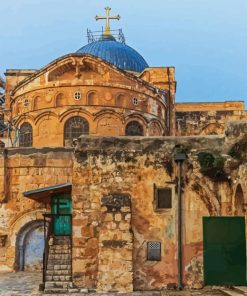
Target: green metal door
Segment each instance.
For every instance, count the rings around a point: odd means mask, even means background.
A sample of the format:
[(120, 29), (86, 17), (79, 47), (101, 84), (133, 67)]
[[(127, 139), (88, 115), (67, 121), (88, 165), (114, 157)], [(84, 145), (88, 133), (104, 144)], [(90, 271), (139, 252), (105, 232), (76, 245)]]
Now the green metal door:
[(203, 217), (203, 235), (204, 257), (204, 279), (205, 285), (246, 285), (246, 251), (245, 228), (245, 217)]
[(53, 232), (54, 234), (59, 236), (66, 235), (71, 235), (71, 222), (72, 204), (70, 195), (62, 194), (58, 195), (56, 195), (52, 197), (52, 205), (51, 210), (52, 208), (52, 214), (57, 214), (53, 221)]

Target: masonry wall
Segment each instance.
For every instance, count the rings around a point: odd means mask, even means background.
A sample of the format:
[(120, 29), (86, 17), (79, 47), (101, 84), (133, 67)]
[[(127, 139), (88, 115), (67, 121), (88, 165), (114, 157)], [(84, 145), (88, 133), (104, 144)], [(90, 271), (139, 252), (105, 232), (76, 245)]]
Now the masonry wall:
[(219, 135), (224, 134), (226, 124), (231, 121), (246, 120), (247, 118), (247, 110), (226, 110), (218, 111), (212, 110), (210, 111), (191, 111), (181, 112), (177, 111), (175, 116), (176, 118), (176, 135), (179, 136), (215, 135)]
[[(198, 289), (203, 286), (203, 247), (202, 216), (236, 215), (233, 201), (236, 188), (244, 177), (239, 173), (245, 164), (236, 164), (236, 160), (228, 154), (230, 149), (243, 135), (246, 125), (239, 123), (231, 129), (227, 129), (228, 137), (198, 137), (174, 138), (168, 137), (148, 139), (144, 138), (98, 138), (82, 137), (78, 145), (75, 156), (73, 179), (73, 207), (76, 212), (74, 230), (76, 234), (73, 241), (74, 249), (74, 280), (78, 285), (91, 287), (97, 289), (99, 282), (98, 274), (103, 260), (108, 260), (109, 256), (103, 256), (97, 257), (100, 233), (103, 222), (101, 210), (101, 198), (110, 194), (127, 194), (131, 199), (131, 229), (133, 233), (133, 287), (137, 290), (152, 290), (177, 285), (177, 180), (178, 176), (177, 165), (174, 161), (174, 152), (178, 144), (183, 146), (188, 156), (183, 165), (183, 275), (184, 284)], [(202, 173), (198, 160), (198, 152), (207, 151), (225, 158), (226, 166), (226, 174), (223, 179), (218, 177), (217, 170), (210, 177)], [(159, 211), (155, 208), (154, 184), (158, 187), (171, 187), (173, 192), (171, 209)], [(161, 261), (147, 261), (147, 242), (159, 241), (161, 245)], [(130, 271), (127, 267), (121, 277), (126, 285), (123, 290), (131, 286), (131, 282), (124, 279), (129, 279)], [(91, 241), (95, 241), (95, 247), (92, 252)], [(110, 283), (115, 283), (114, 278), (109, 277)], [(109, 290), (114, 290), (114, 286), (110, 286)], [(246, 193), (246, 184), (242, 184), (243, 185)], [(82, 208), (84, 213), (80, 214)]]
[[(199, 289), (203, 284), (203, 245), (202, 216), (246, 215), (245, 209), (247, 186), (246, 147), (246, 137), (247, 125), (245, 121), (228, 124), (225, 136), (183, 137), (158, 137), (154, 138), (134, 137), (81, 137), (74, 153), (64, 148), (24, 149), (11, 149), (0, 157), (1, 198), (0, 207), (0, 261), (1, 271), (12, 271), (16, 265), (16, 247), (18, 234), (26, 224), (42, 219), (42, 213), (49, 210), (49, 205), (41, 204), (23, 197), (22, 192), (65, 182), (72, 182), (73, 220), (73, 281), (76, 286), (105, 291), (155, 290), (177, 285), (177, 197), (178, 166), (174, 159), (175, 150), (182, 146), (188, 156), (182, 167), (183, 257), (183, 284)], [(198, 159), (198, 153), (207, 151), (222, 156), (225, 160), (223, 179), (217, 170), (208, 175), (202, 172)], [(157, 210), (153, 185), (157, 187), (169, 187), (172, 191), (172, 209)], [(147, 242), (161, 242), (161, 261), (147, 260)]]
[(4, 152), (0, 157), (0, 185), (1, 191), (0, 200), (0, 271), (12, 271), (18, 268), (18, 260), (17, 239), (23, 228), (29, 223), (36, 223), (37, 220), (43, 220), (43, 213), (49, 211), (49, 205), (36, 202), (23, 196), (23, 192), (52, 185), (71, 181), (72, 171), (72, 165), (71, 152), (64, 149), (30, 149), (10, 149)]

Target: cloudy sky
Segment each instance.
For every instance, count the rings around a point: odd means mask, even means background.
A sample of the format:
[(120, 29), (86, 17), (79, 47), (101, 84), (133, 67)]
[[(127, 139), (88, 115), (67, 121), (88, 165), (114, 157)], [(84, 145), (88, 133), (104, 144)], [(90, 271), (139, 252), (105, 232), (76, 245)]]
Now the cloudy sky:
[(141, 53), (150, 66), (176, 66), (177, 92), (177, 101), (207, 101), (246, 100), (247, 96), (247, 0), (102, 0), (0, 0), (1, 29), (0, 34), (0, 76), (9, 68), (32, 68), (37, 69), (47, 64), (56, 58), (68, 53), (74, 52), (87, 43), (86, 32), (87, 27), (93, 30), (101, 29), (102, 23), (94, 20), (96, 14), (104, 15), (104, 7), (111, 6), (113, 15), (120, 14), (122, 18), (119, 22), (113, 21), (112, 28), (123, 28), (127, 43)]

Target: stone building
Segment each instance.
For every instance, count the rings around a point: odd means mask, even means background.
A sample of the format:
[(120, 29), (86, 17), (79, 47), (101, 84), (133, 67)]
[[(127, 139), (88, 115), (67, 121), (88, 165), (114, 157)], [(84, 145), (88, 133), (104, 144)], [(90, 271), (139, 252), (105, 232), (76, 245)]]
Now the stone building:
[[(4, 101), (0, 110), (3, 149), (0, 158), (0, 271), (43, 270), (44, 287), (46, 292), (62, 292), (79, 288), (104, 291), (160, 290), (169, 287), (189, 286), (199, 288), (206, 284), (224, 285), (243, 284), (246, 278), (246, 258), (245, 227), (247, 180), (246, 112), (242, 102), (175, 104), (176, 86), (174, 67), (150, 67), (140, 54), (126, 44), (121, 30), (116, 37), (110, 32), (109, 23), (110, 16), (108, 7), (105, 32), (97, 40), (89, 30), (89, 44), (74, 53), (61, 57), (39, 70), (6, 70), (6, 81), (2, 83)], [(218, 257), (221, 262), (213, 264)]]

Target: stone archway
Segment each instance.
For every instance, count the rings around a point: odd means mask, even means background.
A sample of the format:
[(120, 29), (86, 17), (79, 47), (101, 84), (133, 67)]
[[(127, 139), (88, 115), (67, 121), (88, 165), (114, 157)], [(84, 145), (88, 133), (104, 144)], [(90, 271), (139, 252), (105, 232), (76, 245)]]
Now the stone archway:
[(244, 204), (244, 195), (243, 190), (240, 184), (238, 184), (235, 192), (234, 201), (234, 206), (235, 212), (234, 210), (234, 215), (239, 216), (243, 216), (245, 215)]
[(41, 271), (42, 269), (43, 260), (44, 240), (44, 225), (42, 220), (37, 220), (26, 223), (20, 230), (17, 236), (16, 243), (16, 267), (17, 271)]

